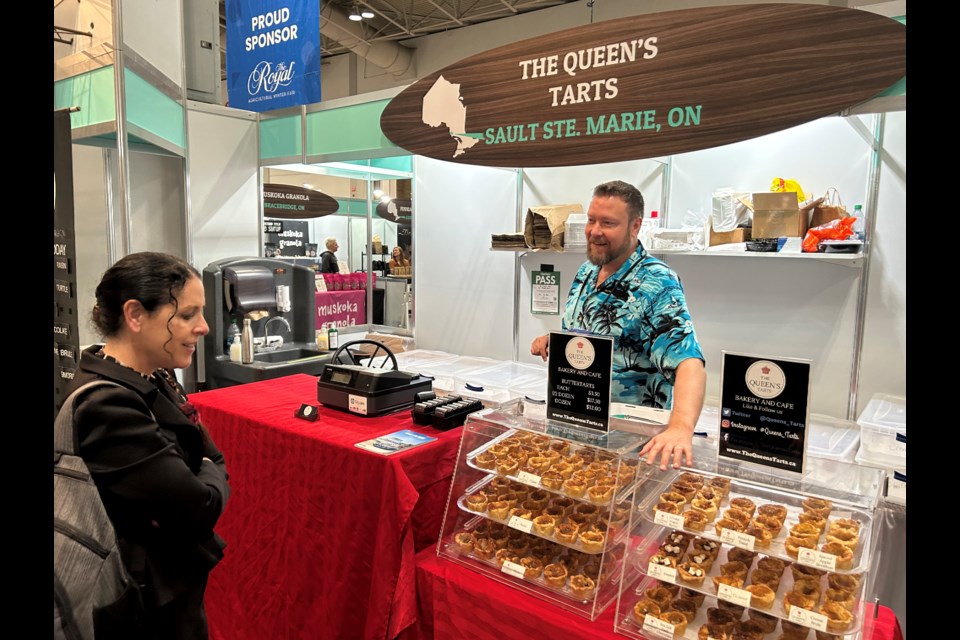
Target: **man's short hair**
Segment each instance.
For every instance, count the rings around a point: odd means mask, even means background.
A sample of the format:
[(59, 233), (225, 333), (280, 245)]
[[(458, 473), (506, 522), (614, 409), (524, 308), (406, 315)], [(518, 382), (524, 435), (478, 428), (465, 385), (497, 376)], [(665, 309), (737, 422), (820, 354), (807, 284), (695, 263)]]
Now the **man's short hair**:
[(617, 197), (626, 203), (628, 211), (628, 223), (633, 221), (638, 218), (642, 218), (644, 214), (644, 200), (642, 194), (639, 189), (632, 185), (623, 181), (618, 180), (614, 180), (597, 185), (593, 192), (593, 197)]
[(325, 245), (327, 249), (332, 251), (332, 249), (333, 245), (337, 243), (336, 238), (334, 237), (327, 237), (325, 240)]

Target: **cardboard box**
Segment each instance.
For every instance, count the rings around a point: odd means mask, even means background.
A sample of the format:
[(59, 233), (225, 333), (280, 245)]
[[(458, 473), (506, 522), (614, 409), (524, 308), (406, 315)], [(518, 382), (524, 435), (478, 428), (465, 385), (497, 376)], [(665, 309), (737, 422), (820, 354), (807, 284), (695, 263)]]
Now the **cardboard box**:
[(713, 230), (711, 225), (709, 233), (709, 246), (713, 246), (732, 243), (740, 243), (749, 241), (752, 237), (752, 229), (739, 227), (727, 232), (720, 232)]
[(809, 209), (800, 209), (796, 193), (792, 192), (753, 193), (753, 223), (752, 238), (795, 237), (804, 237), (809, 225)]

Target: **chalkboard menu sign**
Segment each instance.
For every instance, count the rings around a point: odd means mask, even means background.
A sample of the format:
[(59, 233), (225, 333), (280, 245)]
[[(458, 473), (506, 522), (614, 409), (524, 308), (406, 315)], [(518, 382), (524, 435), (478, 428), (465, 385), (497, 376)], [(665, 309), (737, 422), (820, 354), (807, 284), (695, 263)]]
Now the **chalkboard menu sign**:
[(801, 474), (804, 470), (810, 382), (810, 362), (806, 360), (768, 357), (723, 352), (721, 381), (721, 413), (719, 455)]
[(71, 124), (69, 110), (54, 111), (54, 199), (53, 254), (54, 277), (53, 288), (54, 309), (53, 328), (53, 364), (54, 416), (67, 396), (66, 392), (75, 375), (79, 356), (79, 329), (77, 317), (76, 276), (76, 250), (75, 246)]
[(606, 432), (609, 426), (610, 392), (613, 342), (613, 338), (579, 333), (551, 332), (549, 337), (547, 419)]

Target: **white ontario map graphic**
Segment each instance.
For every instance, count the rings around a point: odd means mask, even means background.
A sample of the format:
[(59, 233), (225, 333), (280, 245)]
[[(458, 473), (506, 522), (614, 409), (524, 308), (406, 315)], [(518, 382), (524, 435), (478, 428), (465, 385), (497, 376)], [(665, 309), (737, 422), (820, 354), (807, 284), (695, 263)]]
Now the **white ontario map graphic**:
[(445, 124), (451, 137), (457, 141), (457, 147), (452, 157), (457, 157), (479, 142), (480, 138), (465, 132), (466, 106), (460, 93), (460, 84), (451, 83), (441, 75), (424, 96), (422, 104), (422, 122), (431, 127), (437, 127)]

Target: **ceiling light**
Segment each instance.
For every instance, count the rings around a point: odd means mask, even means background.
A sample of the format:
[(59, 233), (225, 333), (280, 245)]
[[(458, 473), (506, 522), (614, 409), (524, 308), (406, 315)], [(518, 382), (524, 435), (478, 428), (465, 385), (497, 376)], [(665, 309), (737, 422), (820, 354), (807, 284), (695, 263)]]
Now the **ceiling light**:
[(354, 5), (353, 9), (348, 17), (352, 21), (361, 21), (363, 17), (361, 14), (357, 5)]
[(368, 9), (364, 9), (361, 13), (361, 17), (366, 19), (370, 19), (375, 17), (374, 13)]

